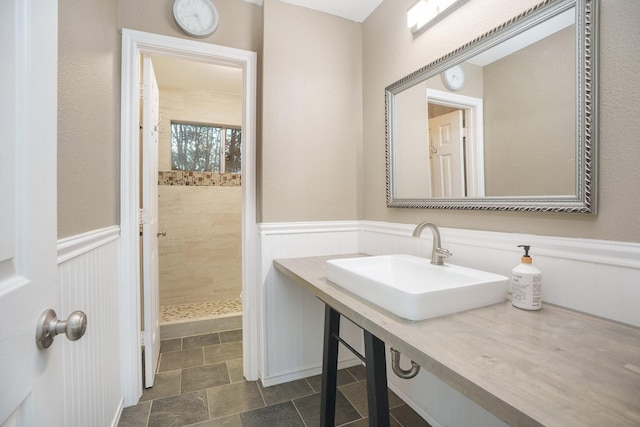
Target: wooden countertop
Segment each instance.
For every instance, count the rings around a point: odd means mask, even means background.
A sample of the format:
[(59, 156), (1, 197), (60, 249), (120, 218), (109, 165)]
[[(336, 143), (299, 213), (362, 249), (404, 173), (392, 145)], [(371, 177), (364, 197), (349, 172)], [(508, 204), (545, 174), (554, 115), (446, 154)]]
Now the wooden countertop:
[(277, 269), (305, 287), (319, 298), (361, 327), (367, 330), (511, 426), (640, 426), (640, 329), (550, 305), (544, 305), (542, 310), (530, 312), (515, 308), (508, 302), (417, 322), (403, 319), (339, 287), (326, 279), (325, 260), (352, 257), (362, 254), (274, 260)]

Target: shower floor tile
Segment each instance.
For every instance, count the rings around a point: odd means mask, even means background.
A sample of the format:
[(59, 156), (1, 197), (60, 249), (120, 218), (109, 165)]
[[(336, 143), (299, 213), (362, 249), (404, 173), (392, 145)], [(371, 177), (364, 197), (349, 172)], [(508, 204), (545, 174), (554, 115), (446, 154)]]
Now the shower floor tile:
[(232, 299), (199, 303), (190, 303), (174, 305), (160, 306), (160, 321), (162, 324), (173, 323), (220, 317), (230, 315), (242, 314), (242, 304), (240, 298)]

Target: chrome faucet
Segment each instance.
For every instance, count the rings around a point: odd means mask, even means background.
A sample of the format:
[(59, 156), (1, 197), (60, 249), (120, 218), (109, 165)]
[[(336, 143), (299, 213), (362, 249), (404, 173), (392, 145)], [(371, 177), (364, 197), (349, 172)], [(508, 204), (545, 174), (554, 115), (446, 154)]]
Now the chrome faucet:
[(426, 222), (422, 222), (416, 226), (413, 232), (413, 237), (419, 237), (424, 229), (428, 228), (432, 231), (433, 235), (433, 244), (432, 251), (431, 264), (438, 265), (444, 265), (443, 259), (448, 257), (452, 255), (450, 251), (441, 247), (441, 239), (439, 231), (436, 225), (432, 223)]

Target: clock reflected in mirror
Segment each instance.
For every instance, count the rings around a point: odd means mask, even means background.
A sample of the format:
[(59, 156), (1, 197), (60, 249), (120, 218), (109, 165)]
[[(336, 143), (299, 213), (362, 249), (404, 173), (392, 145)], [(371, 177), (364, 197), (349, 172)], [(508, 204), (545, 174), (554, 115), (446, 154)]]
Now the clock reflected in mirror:
[(208, 36), (214, 33), (218, 26), (219, 20), (218, 12), (215, 6), (211, 0), (175, 0), (173, 7), (173, 13), (175, 21), (184, 33), (192, 37), (203, 38)]
[(442, 82), (447, 89), (453, 91), (457, 91), (462, 89), (465, 83), (465, 74), (463, 69), (460, 65), (456, 65), (440, 73)]

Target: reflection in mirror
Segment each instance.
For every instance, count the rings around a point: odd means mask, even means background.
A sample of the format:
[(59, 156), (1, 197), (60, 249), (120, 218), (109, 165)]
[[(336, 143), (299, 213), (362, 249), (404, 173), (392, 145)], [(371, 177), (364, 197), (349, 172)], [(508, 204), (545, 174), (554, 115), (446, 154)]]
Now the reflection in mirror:
[(594, 164), (595, 139), (592, 133), (594, 84), (590, 67), (594, 65), (593, 52), (586, 49), (590, 61), (575, 40), (591, 47), (589, 36), (594, 29), (593, 16), (585, 17), (594, 1), (572, 1), (548, 1), (460, 49), (387, 87), (387, 149), (388, 207), (423, 207), (475, 209), (538, 210), (595, 212), (592, 168)]
[(485, 128), (485, 161), (493, 166), (486, 171), (486, 196), (505, 196), (576, 195), (575, 157), (576, 75), (575, 70), (574, 11), (570, 10), (557, 20), (557, 26), (548, 26), (550, 31), (557, 31), (505, 57), (482, 66), (484, 76)]

